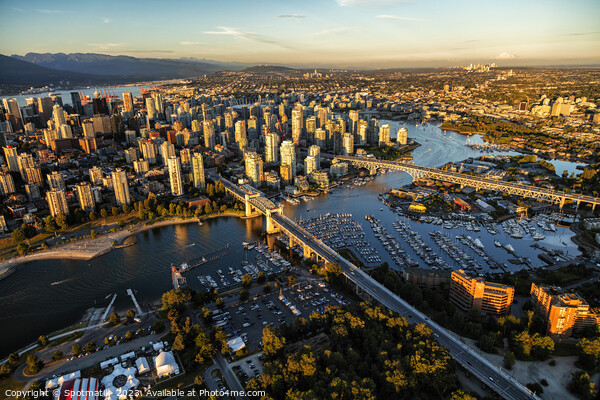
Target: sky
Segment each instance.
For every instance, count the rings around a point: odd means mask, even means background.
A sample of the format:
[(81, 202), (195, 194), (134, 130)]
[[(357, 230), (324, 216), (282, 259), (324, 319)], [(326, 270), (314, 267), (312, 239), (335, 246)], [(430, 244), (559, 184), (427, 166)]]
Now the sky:
[(0, 53), (5, 55), (29, 53), (96, 53), (142, 57), (171, 58), (190, 57), (228, 62), (346, 68), (434, 67), (496, 62), (500, 65), (600, 64), (600, 1), (596, 0), (477, 0), (253, 0), (172, 1), (138, 0), (68, 1), (0, 0)]

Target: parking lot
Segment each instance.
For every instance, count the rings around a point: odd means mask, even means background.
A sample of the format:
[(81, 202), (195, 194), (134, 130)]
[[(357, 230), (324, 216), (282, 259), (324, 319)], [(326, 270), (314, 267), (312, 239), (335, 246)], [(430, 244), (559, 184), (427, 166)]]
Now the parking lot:
[(262, 373), (262, 368), (263, 366), (262, 361), (264, 357), (262, 353), (258, 353), (237, 361), (233, 362), (230, 364), (233, 369), (240, 379), (241, 383), (245, 386), (250, 378), (254, 377), (258, 378)]
[(279, 292), (261, 296), (226, 308), (222, 311), (214, 310), (212, 326), (221, 326), (226, 333), (228, 338), (239, 336), (244, 342), (250, 354), (262, 349), (262, 330), (267, 324), (276, 327), (286, 323), (292, 324), (296, 317), (308, 318), (311, 313), (316, 311), (323, 312), (326, 305), (343, 305), (348, 304), (349, 300), (343, 296), (328, 288), (324, 282), (316, 281), (299, 282), (290, 288), (285, 288)]

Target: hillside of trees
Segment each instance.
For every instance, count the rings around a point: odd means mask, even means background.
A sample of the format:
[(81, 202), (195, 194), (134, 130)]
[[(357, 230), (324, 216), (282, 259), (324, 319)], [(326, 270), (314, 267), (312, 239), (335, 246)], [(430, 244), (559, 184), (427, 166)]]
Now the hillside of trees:
[(350, 308), (328, 307), (323, 314), (314, 312), (308, 319), (298, 317), (293, 326), (283, 326), (274, 330), (267, 326), (263, 331), (263, 342), (266, 359), (261, 378), (251, 378), (247, 386), (248, 390), (264, 390), (268, 394), (262, 399), (385, 399), (472, 398), (461, 390), (454, 370), (455, 366), (447, 351), (435, 341), (431, 330), (425, 324), (409, 325), (404, 317), (399, 317), (388, 310), (365, 303)]

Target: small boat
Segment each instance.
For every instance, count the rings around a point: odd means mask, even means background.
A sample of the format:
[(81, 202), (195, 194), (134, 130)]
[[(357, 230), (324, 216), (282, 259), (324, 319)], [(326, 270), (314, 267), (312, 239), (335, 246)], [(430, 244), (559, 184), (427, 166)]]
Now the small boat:
[(514, 252), (514, 250), (513, 246), (512, 246), (509, 244), (505, 245), (504, 248), (508, 251), (512, 253)]
[(494, 245), (497, 247), (501, 247), (502, 245), (498, 240), (494, 240)]

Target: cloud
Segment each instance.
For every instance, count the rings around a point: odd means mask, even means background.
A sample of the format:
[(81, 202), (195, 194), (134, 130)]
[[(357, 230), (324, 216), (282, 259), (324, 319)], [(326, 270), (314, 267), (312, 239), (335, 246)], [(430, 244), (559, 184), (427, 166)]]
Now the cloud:
[(122, 47), (122, 44), (118, 43), (99, 43), (93, 44), (95, 43), (90, 43), (89, 46), (95, 47), (95, 50), (103, 51), (107, 51), (118, 47)]
[(105, 23), (110, 23), (112, 20), (109, 18), (101, 18), (102, 22)]
[(37, 13), (52, 14), (65, 14), (69, 12), (64, 10), (48, 9), (36, 9), (34, 11), (39, 12)]
[(311, 36), (315, 37), (316, 36), (324, 36), (328, 35), (345, 33), (354, 31), (356, 30), (351, 28), (345, 27), (342, 27), (338, 28), (332, 28), (317, 32), (310, 35)]
[(179, 43), (179, 44), (184, 46), (191, 45), (197, 45), (201, 43), (202, 42), (190, 41), (182, 41), (180, 42)]
[(336, 3), (341, 7), (353, 7), (376, 8), (382, 8), (391, 6), (405, 1), (401, 0), (336, 0)]
[(501, 53), (494, 57), (493, 58), (497, 60), (504, 60), (515, 59), (518, 57), (515, 55), (510, 53), (504, 52)]
[(576, 32), (574, 33), (570, 33), (564, 34), (561, 36), (578, 36), (595, 35), (600, 33), (600, 32)]
[(241, 31), (236, 28), (220, 26), (219, 27), (215, 27), (221, 30), (219, 31), (205, 31), (204, 34), (216, 35), (231, 36), (235, 38), (254, 42), (268, 44), (278, 46), (287, 49), (292, 49), (292, 47), (286, 44), (275, 41), (261, 36), (255, 33)]
[(281, 14), (276, 16), (278, 17), (276, 18), (285, 18), (300, 19), (305, 18), (305, 16), (300, 14)]
[(377, 15), (376, 18), (382, 19), (386, 19), (402, 21), (424, 21), (424, 19), (419, 18), (407, 17), (392, 15)]

